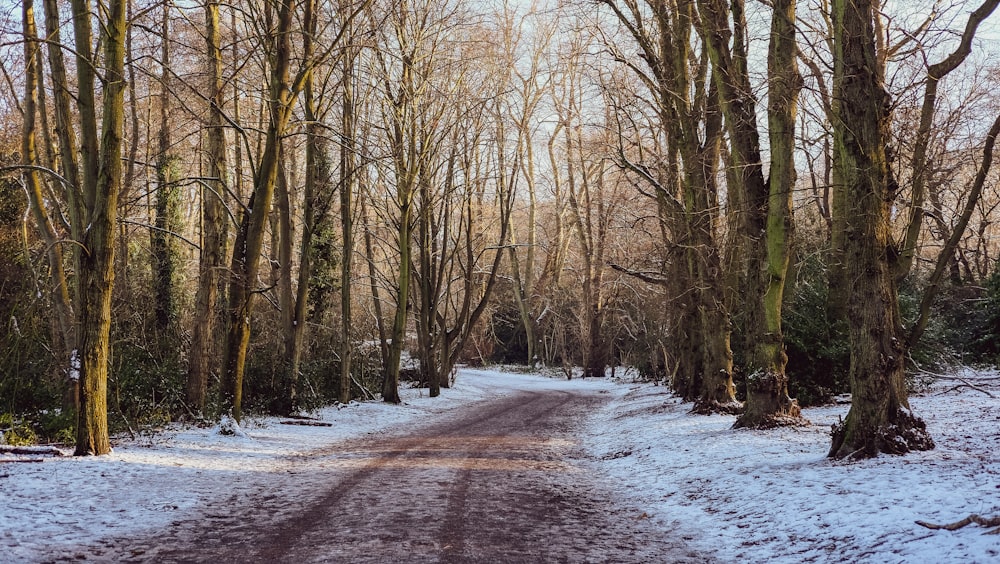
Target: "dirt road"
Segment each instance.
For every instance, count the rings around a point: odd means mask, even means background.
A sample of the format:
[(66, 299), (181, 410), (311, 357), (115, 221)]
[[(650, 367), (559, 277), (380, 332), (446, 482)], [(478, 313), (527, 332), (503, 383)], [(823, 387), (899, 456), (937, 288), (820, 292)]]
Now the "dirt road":
[(585, 414), (604, 399), (597, 392), (525, 391), (498, 400), (473, 404), (447, 420), (394, 434), (340, 444), (288, 461), (286, 486), (277, 491), (259, 491), (227, 499), (190, 519), (175, 521), (170, 528), (151, 538), (114, 541), (101, 556), (111, 560), (299, 563), (310, 562), (662, 562), (705, 561), (684, 549), (682, 541), (655, 527), (641, 510), (619, 504), (592, 463), (585, 459), (576, 437)]

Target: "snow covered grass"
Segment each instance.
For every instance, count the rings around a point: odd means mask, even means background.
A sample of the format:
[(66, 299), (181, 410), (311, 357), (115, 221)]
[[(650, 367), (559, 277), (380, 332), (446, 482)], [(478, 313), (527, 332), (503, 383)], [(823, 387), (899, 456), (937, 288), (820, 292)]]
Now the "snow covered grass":
[(314, 415), (332, 427), (282, 425), (274, 418), (251, 421), (227, 436), (214, 429), (178, 428), (132, 441), (116, 441), (113, 455), (96, 458), (53, 458), (41, 463), (16, 463), (12, 460), (39, 457), (0, 454), (0, 562), (34, 562), (85, 556), (82, 546), (99, 544), (104, 539), (140, 536), (193, 516), (210, 501), (231, 500), (236, 508), (242, 496), (259, 489), (288, 487), (288, 474), (309, 470), (309, 456), (347, 439), (408, 430), (425, 421), (446, 419), (468, 404), (528, 389), (548, 388), (602, 394), (610, 400), (598, 411), (589, 415), (579, 438), (587, 459), (576, 461), (606, 474), (621, 497), (658, 522), (667, 534), (686, 539), (693, 548), (724, 562), (987, 562), (1000, 560), (1000, 536), (986, 536), (975, 524), (957, 531), (932, 531), (913, 524), (916, 519), (939, 523), (956, 521), (974, 513), (1000, 516), (1000, 401), (983, 392), (1000, 397), (1000, 378), (995, 374), (973, 381), (979, 388), (952, 389), (958, 381), (942, 382), (911, 401), (916, 414), (924, 418), (939, 447), (933, 451), (852, 463), (828, 461), (829, 426), (848, 412), (847, 404), (804, 410), (812, 426), (764, 431), (730, 430), (734, 417), (689, 415), (688, 408), (661, 386), (600, 380), (565, 380), (490, 370), (464, 369), (455, 386), (432, 400), (421, 390), (404, 390), (404, 406), (370, 402), (323, 410)]
[(803, 414), (813, 423), (809, 427), (768, 430), (730, 430), (734, 417), (693, 415), (666, 388), (642, 384), (619, 388), (616, 400), (590, 421), (588, 450), (617, 481), (622, 492), (670, 530), (725, 562), (1000, 562), (1000, 536), (983, 534), (984, 529), (973, 525), (957, 531), (931, 531), (913, 522), (951, 523), (974, 513), (988, 517), (1000, 515), (1000, 400), (984, 394), (1000, 395), (1000, 381), (995, 373), (979, 379), (980, 391), (967, 387), (952, 389), (959, 381), (942, 382), (910, 400), (915, 413), (926, 421), (938, 447), (933, 451), (850, 463), (827, 460), (830, 426), (847, 413), (848, 405), (806, 409)]

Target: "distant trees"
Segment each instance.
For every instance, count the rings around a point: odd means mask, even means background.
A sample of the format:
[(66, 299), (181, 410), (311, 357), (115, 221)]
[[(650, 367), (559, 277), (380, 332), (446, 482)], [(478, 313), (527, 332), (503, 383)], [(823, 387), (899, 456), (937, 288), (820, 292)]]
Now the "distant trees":
[[(850, 373), (854, 405), (834, 438), (831, 456), (860, 456), (930, 447), (933, 443), (906, 403), (905, 362), (965, 347), (941, 313), (976, 308), (997, 259), (995, 180), (989, 174), (999, 121), (993, 115), (995, 78), (975, 34), (1000, 2), (987, 0), (964, 17), (905, 17), (867, 1), (746, 3), (711, 0), (600, 0), (596, 10), (575, 3), (474, 5), (447, 0), (269, 0), (240, 8), (205, 0), (198, 18), (161, 0), (96, 5), (76, 0), (64, 18), (57, 0), (43, 0), (44, 19), (25, 1), (17, 29), (3, 29), (0, 119), (21, 125), (19, 139), (0, 138), (4, 178), (24, 185), (24, 198), (7, 198), (31, 218), (18, 263), (34, 280), (3, 301), (5, 325), (0, 391), (17, 411), (62, 397), (74, 408), (79, 373), (78, 452), (106, 453), (108, 430), (176, 417), (209, 417), (255, 409), (285, 413), (360, 396), (400, 402), (401, 379), (415, 379), (435, 396), (450, 385), (456, 364), (503, 359), (599, 376), (624, 361), (669, 384), (700, 413), (738, 413), (737, 426), (757, 427), (801, 422), (791, 388), (816, 401), (847, 388), (830, 373)], [(806, 369), (785, 354), (806, 348), (834, 366), (811, 381), (796, 378)], [(26, 326), (48, 328), (44, 347), (27, 346)]]
[[(694, 401), (698, 412), (737, 412), (740, 408), (732, 381), (731, 318), (724, 304), (718, 228), (719, 211), (716, 173), (721, 153), (723, 127), (718, 88), (712, 78), (707, 50), (698, 54), (690, 39), (697, 36), (697, 13), (693, 2), (620, 2), (609, 0), (603, 2), (626, 32), (629, 47), (611, 46), (612, 57), (636, 74), (648, 94), (639, 96), (650, 104), (649, 125), (632, 124), (632, 117), (626, 117), (618, 154), (619, 163), (637, 177), (655, 201), (670, 247), (666, 277), (672, 311), (673, 337), (666, 342), (674, 389), (686, 399)], [(648, 126), (656, 137), (644, 138), (637, 128)], [(637, 48), (641, 63), (628, 53)]]

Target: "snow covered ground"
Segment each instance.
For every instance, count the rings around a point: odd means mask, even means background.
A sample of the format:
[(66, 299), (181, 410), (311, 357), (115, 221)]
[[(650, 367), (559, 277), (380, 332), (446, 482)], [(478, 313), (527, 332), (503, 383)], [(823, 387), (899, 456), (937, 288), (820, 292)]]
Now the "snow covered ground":
[(973, 513), (988, 517), (1000, 516), (1000, 400), (983, 393), (1000, 397), (1000, 380), (995, 373), (984, 375), (962, 374), (983, 391), (964, 386), (957, 380), (941, 381), (923, 395), (911, 397), (911, 406), (925, 421), (938, 446), (934, 451), (850, 463), (827, 460), (830, 427), (848, 412), (848, 404), (803, 410), (812, 426), (764, 431), (732, 430), (733, 416), (695, 416), (663, 387), (633, 385), (616, 388), (616, 400), (592, 420), (590, 448), (626, 494), (668, 529), (690, 539), (695, 548), (715, 553), (722, 562), (868, 562), (945, 563), (1000, 562), (1000, 535), (983, 535), (985, 529), (972, 525), (956, 531), (933, 531), (915, 524), (916, 519), (938, 524), (958, 521)]
[(924, 418), (939, 447), (934, 451), (853, 463), (826, 460), (830, 425), (847, 412), (846, 404), (806, 410), (811, 427), (765, 431), (731, 430), (732, 416), (693, 416), (665, 387), (603, 380), (569, 381), (489, 370), (462, 370), (455, 387), (434, 400), (417, 390), (405, 390), (402, 407), (368, 402), (316, 414), (332, 427), (290, 426), (269, 418), (244, 425), (248, 436), (222, 436), (217, 429), (178, 428), (135, 440), (116, 441), (113, 455), (97, 458), (52, 458), (40, 463), (14, 463), (15, 458), (40, 458), (0, 454), (0, 562), (32, 562), (95, 556), (94, 551), (81, 549), (111, 538), (128, 538), (164, 527), (214, 499), (232, 499), (257, 488), (279, 486), (302, 456), (345, 439), (408, 429), (431, 418), (443, 419), (472, 402), (539, 387), (607, 393), (606, 407), (592, 414), (581, 444), (590, 457), (582, 463), (607, 473), (611, 485), (670, 535), (681, 536), (695, 549), (726, 562), (1000, 562), (1000, 535), (987, 536), (975, 524), (957, 531), (932, 531), (916, 525), (915, 520), (946, 523), (974, 514), (1000, 516), (1000, 398), (999, 376), (963, 374), (979, 391), (950, 379), (911, 400), (916, 413)]

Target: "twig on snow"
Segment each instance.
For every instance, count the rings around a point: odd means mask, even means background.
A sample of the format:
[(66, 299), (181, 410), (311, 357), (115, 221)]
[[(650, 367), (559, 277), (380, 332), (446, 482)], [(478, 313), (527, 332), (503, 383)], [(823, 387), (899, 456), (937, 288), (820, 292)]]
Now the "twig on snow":
[(953, 531), (964, 527), (970, 524), (974, 523), (984, 527), (995, 527), (983, 534), (1000, 535), (1000, 517), (984, 518), (974, 513), (968, 517), (959, 521), (953, 523), (940, 525), (930, 523), (923, 521), (916, 521), (917, 524), (930, 529), (937, 530), (941, 529)]

